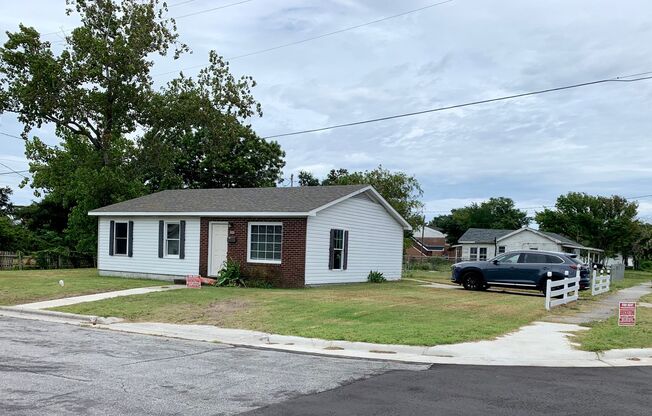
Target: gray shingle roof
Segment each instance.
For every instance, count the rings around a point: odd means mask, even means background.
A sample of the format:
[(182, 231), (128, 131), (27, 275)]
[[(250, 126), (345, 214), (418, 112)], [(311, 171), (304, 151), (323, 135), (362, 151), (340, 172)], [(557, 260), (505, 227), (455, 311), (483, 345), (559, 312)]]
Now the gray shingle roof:
[(368, 186), (369, 185), (345, 185), (341, 186), (331, 186), (268, 188), (239, 188), (167, 190), (107, 206), (91, 211), (91, 213), (112, 213), (116, 212), (137, 213), (157, 212), (164, 213), (222, 212), (299, 213), (305, 213), (343, 197)]
[[(489, 244), (494, 243), (494, 239), (499, 239), (504, 236), (515, 231), (516, 230), (494, 229), (488, 229), (470, 228), (459, 238), (459, 242), (470, 241), (477, 243), (484, 243)], [(562, 244), (570, 245), (580, 247), (584, 247), (583, 245), (564, 236), (556, 233), (542, 231), (536, 230), (539, 232), (562, 242)]]
[(495, 239), (500, 238), (514, 231), (514, 230), (495, 229), (491, 229), (469, 228), (459, 239), (460, 242), (467, 241), (472, 241), (478, 243), (493, 243)]

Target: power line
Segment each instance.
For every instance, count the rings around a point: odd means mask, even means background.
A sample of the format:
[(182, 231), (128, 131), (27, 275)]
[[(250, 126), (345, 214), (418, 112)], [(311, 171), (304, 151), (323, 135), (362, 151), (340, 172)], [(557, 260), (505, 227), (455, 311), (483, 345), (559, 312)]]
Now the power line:
[(22, 137), (7, 133), (4, 132), (0, 132), (0, 136), (1, 135), (13, 138), (20, 139), (18, 140), (24, 141), (24, 139)]
[[(250, 2), (255, 0), (245, 0), (237, 2), (228, 4), (208, 9), (190, 13), (183, 15), (170, 17), (173, 19), (182, 19), (188, 17), (206, 13), (226, 8), (231, 7)], [(42, 34), (40, 35), (41, 37), (48, 36), (56, 35), (69, 32), (75, 28), (61, 28), (59, 30)], [(177, 7), (175, 6), (184, 5), (195, 1), (197, 0), (187, 0), (168, 5), (168, 8)]]
[(339, 124), (318, 128), (304, 130), (287, 133), (271, 135), (262, 138), (267, 139), (291, 136), (309, 133), (313, 133), (340, 128), (384, 121), (401, 118), (454, 109), (507, 100), (565, 90), (612, 82), (635, 82), (645, 80), (652, 79), (652, 76), (648, 76), (631, 79), (624, 79), (642, 75), (652, 74), (652, 71), (642, 73), (616, 77), (552, 88), (494, 98), (475, 101), (459, 104), (412, 112), (347, 123)]
[(11, 170), (13, 171), (1, 172), (0, 171), (0, 175), (18, 174), (21, 175), (23, 173), (29, 172), (29, 170), (25, 170), (15, 171)]
[(175, 6), (184, 5), (193, 2), (197, 0), (185, 0), (187, 1), (182, 1), (174, 3), (168, 5), (168, 8), (177, 7)]
[[(231, 61), (280, 49), (304, 43), (345, 32), (392, 19), (400, 17), (454, 1), (455, 0), (447, 0), (441, 2), (435, 3), (422, 7), (410, 10), (393, 15), (356, 25), (343, 28), (311, 37), (291, 42), (270, 47), (231, 57), (227, 57), (226, 60)], [(181, 68), (180, 71), (206, 67), (204, 64), (200, 64)], [(175, 70), (154, 74), (153, 77), (155, 77), (177, 73), (179, 71)]]
[(255, 0), (243, 0), (241, 1), (232, 3), (208, 9), (190, 13), (184, 15), (176, 16), (171, 17), (176, 20), (185, 18), (214, 11), (231, 7), (250, 2)]
[(0, 165), (1, 165), (8, 169), (13, 173), (17, 174), (23, 177), (24, 178), (29, 179), (29, 177), (20, 172), (13, 169), (9, 166), (1, 162), (0, 161)]
[[(26, 140), (19, 136), (0, 131), (0, 135), (6, 136), (8, 137), (17, 139), (22, 141), (25, 142)], [(54, 148), (57, 146), (47, 144), (43, 142), (42, 142), (45, 146), (50, 148)]]

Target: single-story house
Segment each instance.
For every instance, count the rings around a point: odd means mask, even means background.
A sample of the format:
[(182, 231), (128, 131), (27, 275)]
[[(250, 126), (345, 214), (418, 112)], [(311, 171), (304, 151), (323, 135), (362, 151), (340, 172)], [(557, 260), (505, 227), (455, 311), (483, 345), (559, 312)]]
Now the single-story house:
[(458, 244), (454, 246), (456, 260), (463, 261), (486, 260), (506, 251), (521, 250), (539, 250), (571, 253), (578, 254), (586, 263), (598, 262), (602, 256), (603, 250), (587, 247), (560, 234), (536, 230), (526, 226), (516, 230), (490, 229), (470, 228), (458, 239)]
[(404, 230), (411, 230), (410, 226), (373, 187), (366, 185), (279, 188), (201, 189), (167, 190), (90, 211), (89, 215), (98, 217), (98, 268), (101, 275), (154, 278), (172, 280), (191, 275), (216, 276), (228, 259), (239, 263), (243, 274), (260, 279), (265, 279), (280, 287), (300, 287), (311, 284), (358, 282), (366, 281), (369, 271), (381, 271), (388, 280), (398, 280), (401, 276)]
[(449, 247), (446, 242), (446, 235), (439, 230), (425, 226), (422, 228), (418, 228), (413, 231), (411, 242), (411, 246), (407, 250), (408, 257), (416, 258), (417, 257), (447, 256)]

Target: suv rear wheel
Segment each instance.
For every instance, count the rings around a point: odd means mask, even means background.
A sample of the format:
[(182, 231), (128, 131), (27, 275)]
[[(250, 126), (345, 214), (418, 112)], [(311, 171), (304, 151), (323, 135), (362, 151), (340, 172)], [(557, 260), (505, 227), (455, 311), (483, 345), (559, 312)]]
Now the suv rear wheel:
[(484, 290), (486, 287), (484, 280), (480, 274), (476, 272), (469, 272), (464, 275), (463, 280), (463, 287), (467, 290), (474, 290), (478, 291), (480, 290)]

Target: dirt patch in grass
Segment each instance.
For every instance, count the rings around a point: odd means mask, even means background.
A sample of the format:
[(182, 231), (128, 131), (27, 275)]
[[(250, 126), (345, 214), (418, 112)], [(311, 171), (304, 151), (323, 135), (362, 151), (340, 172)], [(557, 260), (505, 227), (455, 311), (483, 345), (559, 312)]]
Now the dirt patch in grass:
[(227, 299), (209, 304), (204, 311), (203, 318), (214, 325), (222, 326), (233, 321), (239, 315), (243, 315), (250, 311), (255, 307), (256, 303), (250, 300), (244, 299)]

